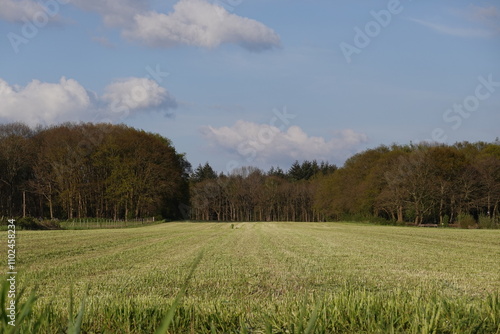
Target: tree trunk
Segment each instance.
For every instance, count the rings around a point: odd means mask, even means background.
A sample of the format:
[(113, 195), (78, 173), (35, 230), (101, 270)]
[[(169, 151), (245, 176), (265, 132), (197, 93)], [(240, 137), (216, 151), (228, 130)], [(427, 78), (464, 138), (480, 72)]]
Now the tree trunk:
[(138, 196), (137, 202), (136, 203), (135, 214), (135, 218), (138, 218), (139, 216), (140, 210), (141, 196)]
[(23, 205), (22, 203), (23, 211), (23, 218), (26, 217), (26, 191), (23, 190), (22, 195), (23, 193)]
[(128, 205), (128, 200), (126, 200), (125, 203), (125, 221), (127, 221), (128, 217), (129, 210)]
[(50, 194), (48, 199), (49, 205), (49, 209), (51, 221), (52, 220), (54, 219), (53, 210), (52, 196)]
[(399, 205), (397, 209), (397, 222), (403, 223), (402, 222), (404, 221), (403, 212), (403, 206), (401, 205)]

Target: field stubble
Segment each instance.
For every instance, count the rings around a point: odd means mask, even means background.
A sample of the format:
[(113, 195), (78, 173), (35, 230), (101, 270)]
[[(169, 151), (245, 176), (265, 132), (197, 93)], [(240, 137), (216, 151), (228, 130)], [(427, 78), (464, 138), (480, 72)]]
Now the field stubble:
[[(189, 283), (188, 288), (170, 329), (174, 333), (304, 333), (378, 333), (394, 332), (415, 333), (500, 332), (500, 231), (408, 228), (337, 223), (240, 223), (233, 229), (230, 223), (171, 223), (131, 229), (114, 230), (58, 231), (21, 231), (18, 237), (19, 286), (37, 289), (38, 299), (31, 317), (35, 319), (44, 313), (40, 333), (64, 332), (69, 317), (68, 306), (71, 286), (77, 301), (82, 299), (88, 285), (89, 289), (82, 328), (84, 333), (154, 333), (182, 286), (193, 259), (203, 250), (203, 257)], [(24, 330), (29, 331), (33, 323), (28, 321)]]

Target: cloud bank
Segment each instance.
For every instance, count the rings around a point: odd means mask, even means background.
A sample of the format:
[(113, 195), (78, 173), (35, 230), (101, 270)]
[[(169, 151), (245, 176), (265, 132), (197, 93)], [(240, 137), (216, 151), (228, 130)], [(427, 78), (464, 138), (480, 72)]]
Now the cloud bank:
[(40, 3), (30, 0), (23, 0), (19, 1), (13, 0), (0, 0), (0, 19), (2, 19), (11, 22), (22, 22), (23, 19), (31, 19), (40, 13), (46, 12), (44, 8)]
[[(277, 33), (260, 22), (228, 12), (223, 6), (202, 0), (180, 0), (174, 6), (172, 11), (166, 14), (149, 9), (149, 0), (51, 0), (58, 5), (50, 10), (58, 12), (60, 7), (67, 4), (71, 4), (82, 10), (99, 14), (106, 26), (120, 29), (123, 37), (128, 40), (150, 47), (169, 48), (184, 45), (206, 48), (215, 48), (222, 44), (236, 44), (250, 51), (258, 52), (280, 46), (280, 39)], [(25, 19), (31, 20), (38, 14), (48, 10), (39, 3), (32, 0), (0, 0), (0, 19), (20, 23)]]
[(118, 80), (110, 84), (105, 88), (105, 92), (102, 96), (87, 90), (75, 80), (62, 77), (58, 83), (50, 83), (34, 80), (23, 87), (15, 85), (11, 85), (0, 77), (0, 120), (13, 121), (20, 121), (32, 126), (39, 124), (52, 124), (67, 121), (119, 121), (139, 113), (153, 111), (160, 111), (167, 112), (177, 106), (175, 99), (169, 94), (167, 90), (151, 79), (133, 77)]
[(125, 29), (124, 36), (130, 40), (134, 40), (146, 45), (156, 47), (171, 47), (184, 44), (194, 46), (209, 48), (213, 48), (225, 43), (236, 44), (241, 46), (250, 51), (260, 51), (280, 45), (280, 37), (271, 29), (257, 21), (232, 14), (221, 6), (209, 3), (203, 0), (181, 0), (174, 7), (173, 13), (165, 14), (151, 11), (147, 13), (135, 15), (133, 25)]
[(367, 136), (349, 129), (345, 129), (337, 132), (335, 137), (328, 139), (309, 135), (297, 126), (291, 126), (287, 129), (280, 130), (279, 128), (265, 124), (259, 124), (240, 120), (230, 127), (223, 127), (217, 128), (210, 126), (206, 126), (201, 129), (202, 134), (209, 144), (216, 149), (229, 153), (245, 163), (255, 162), (273, 164), (288, 163), (295, 160), (314, 159), (335, 162), (342, 161), (353, 153), (359, 145), (367, 141)]

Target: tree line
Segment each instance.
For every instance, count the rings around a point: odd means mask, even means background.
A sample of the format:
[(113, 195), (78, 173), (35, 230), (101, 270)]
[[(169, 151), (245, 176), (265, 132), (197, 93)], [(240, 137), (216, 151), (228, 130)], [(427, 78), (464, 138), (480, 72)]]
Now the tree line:
[(251, 167), (240, 168), (229, 175), (216, 175), (207, 164), (197, 168), (191, 181), (191, 218), (199, 220), (260, 221), (316, 221), (356, 219), (377, 220), (387, 222), (442, 225), (459, 224), (465, 227), (480, 222), (485, 227), (500, 227), (500, 141), (493, 143), (480, 142), (474, 143), (464, 142), (453, 145), (432, 144), (380, 146), (357, 154), (347, 160), (342, 168), (314, 161), (297, 162), (286, 172), (273, 168), (267, 172)]
[(335, 172), (337, 167), (326, 162), (306, 161), (300, 163), (296, 161), (286, 173), (280, 167), (272, 168), (266, 172), (254, 167), (242, 167), (234, 170), (228, 175), (221, 174), (217, 175), (208, 163), (195, 169), (191, 181), (191, 203), (190, 218), (197, 220), (240, 221), (302, 221), (306, 222), (324, 220), (324, 215), (313, 206), (318, 183), (312, 180), (319, 175), (326, 176)]
[(340, 217), (346, 214), (357, 214), (380, 217), (397, 222), (411, 221), (416, 224), (429, 223), (445, 225), (451, 223), (460, 223), (461, 218), (473, 216), (475, 221), (481, 217), (498, 224), (500, 197), (500, 144), (498, 140), (494, 143), (458, 143), (454, 145), (431, 145), (427, 144), (387, 147), (383, 146), (357, 154), (348, 160), (343, 168), (329, 178), (321, 181), (316, 202), (317, 208), (330, 217)]
[(380, 146), (354, 155), (340, 168), (327, 162), (308, 161), (296, 162), (286, 171), (276, 166), (266, 171), (253, 167), (242, 167), (225, 174), (215, 172), (208, 162), (193, 169), (183, 154), (178, 153), (168, 138), (122, 125), (100, 124), (67, 124), (33, 129), (19, 123), (0, 125), (0, 216), (25, 216), (66, 219), (89, 217), (117, 219), (126, 219), (156, 216), (169, 219), (182, 219), (224, 221), (318, 221), (353, 219), (379, 220), (403, 223), (447, 225), (483, 223), (498, 227), (500, 212), (500, 142), (457, 143), (453, 145), (431, 144)]
[(157, 215), (174, 218), (181, 217), (178, 204), (189, 201), (188, 181), (190, 166), (182, 154), (176, 152), (170, 140), (155, 134), (148, 133), (122, 125), (100, 124), (73, 124), (69, 123), (50, 127), (32, 129), (22, 123), (0, 125), (0, 216), (24, 216), (67, 219), (87, 217), (120, 219), (148, 217)]

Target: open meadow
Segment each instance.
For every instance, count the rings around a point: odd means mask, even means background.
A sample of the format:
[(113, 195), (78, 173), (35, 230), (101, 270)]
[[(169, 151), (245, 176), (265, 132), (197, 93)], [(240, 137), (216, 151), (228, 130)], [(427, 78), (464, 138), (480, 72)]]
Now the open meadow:
[[(194, 260), (203, 253), (168, 329), (171, 333), (500, 333), (500, 231), (400, 227), (342, 223), (264, 223), (170, 223), (127, 229), (32, 231), (18, 231), (17, 242), (18, 286), (26, 288), (25, 298), (35, 287), (38, 298), (34, 304), (32, 313), (24, 321), (20, 333), (64, 333), (78, 312), (81, 301), (85, 299), (81, 333), (154, 333), (182, 288)], [(2, 254), (8, 253), (2, 243)], [(72, 298), (74, 305), (70, 315)]]

